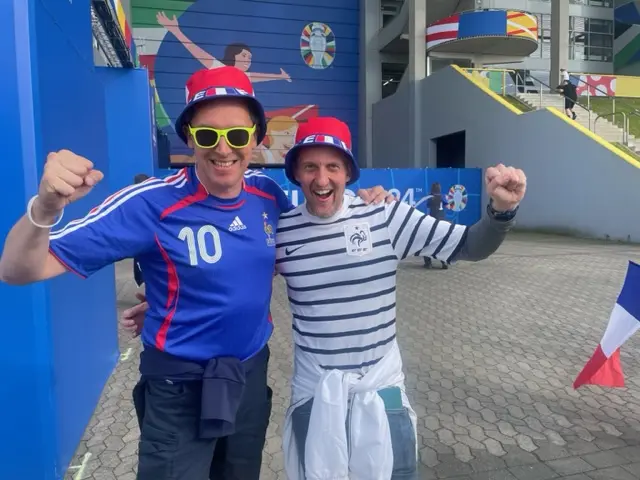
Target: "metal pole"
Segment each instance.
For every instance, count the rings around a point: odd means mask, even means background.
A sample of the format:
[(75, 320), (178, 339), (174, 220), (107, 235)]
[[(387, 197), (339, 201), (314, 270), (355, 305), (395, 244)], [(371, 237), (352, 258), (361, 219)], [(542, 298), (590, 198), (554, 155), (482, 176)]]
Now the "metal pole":
[(539, 81), (539, 109), (542, 109), (542, 85)]

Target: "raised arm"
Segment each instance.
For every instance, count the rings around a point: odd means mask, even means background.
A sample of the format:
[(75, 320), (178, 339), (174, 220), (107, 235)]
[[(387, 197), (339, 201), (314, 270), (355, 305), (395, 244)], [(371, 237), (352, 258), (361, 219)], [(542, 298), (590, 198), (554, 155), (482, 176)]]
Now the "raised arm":
[(31, 219), (26, 215), (15, 225), (7, 237), (0, 261), (0, 281), (12, 284), (25, 284), (54, 277), (70, 270), (83, 277), (87, 277), (104, 267), (121, 259), (135, 257), (149, 249), (153, 244), (154, 225), (157, 220), (143, 194), (149, 190), (165, 186), (164, 180), (152, 178), (140, 184), (128, 187), (112, 195), (101, 204), (94, 208), (83, 218), (69, 222), (62, 229), (50, 231), (62, 214), (65, 206), (88, 193), (94, 185), (102, 179), (103, 174), (94, 169), (91, 161), (67, 151), (61, 151), (48, 156), (38, 194), (29, 204)]
[(212, 68), (217, 60), (212, 55), (189, 39), (181, 30), (177, 19), (174, 14), (171, 19), (163, 12), (159, 12), (156, 16), (158, 23), (164, 27), (168, 32), (173, 34), (180, 43), (184, 46), (187, 51), (206, 68)]
[(26, 213), (13, 227), (6, 238), (0, 261), (0, 281), (12, 284), (25, 284), (54, 277), (66, 272), (66, 268), (49, 252), (49, 232), (61, 219), (65, 206), (87, 194), (104, 176), (101, 172), (93, 168), (92, 162), (69, 151), (63, 150), (49, 155), (45, 164), (43, 176), (39, 188), (38, 195), (29, 202)]
[(400, 202), (387, 206), (387, 223), (393, 248), (400, 260), (412, 255), (425, 256), (449, 263), (460, 260), (475, 261), (483, 260), (495, 252), (502, 243), (507, 233), (513, 226), (516, 211), (526, 189), (526, 178), (523, 171), (499, 165), (486, 170), (485, 177), (485, 184), (492, 203), (487, 208), (487, 215), (471, 227), (467, 227), (436, 219)]

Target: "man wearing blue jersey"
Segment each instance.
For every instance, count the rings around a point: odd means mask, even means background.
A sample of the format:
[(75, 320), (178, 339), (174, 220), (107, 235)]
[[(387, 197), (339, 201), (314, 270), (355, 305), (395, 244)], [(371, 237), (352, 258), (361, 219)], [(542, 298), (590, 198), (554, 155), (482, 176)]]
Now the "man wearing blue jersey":
[(85, 216), (51, 232), (61, 219), (66, 205), (87, 194), (103, 177), (89, 160), (64, 149), (48, 156), (37, 195), (28, 202), (26, 214), (8, 234), (0, 262), (0, 280), (15, 285), (48, 279), (69, 271), (86, 278), (105, 266), (125, 258), (137, 258), (144, 273), (149, 306), (142, 338), (145, 347), (140, 360), (141, 380), (133, 392), (140, 428), (138, 480), (202, 480), (206, 479), (257, 480), (271, 407), (271, 392), (267, 385), (268, 341), (273, 329), (269, 309), (275, 260), (276, 223), (280, 213), (292, 208), (285, 194), (275, 182), (262, 174), (246, 171), (254, 149), (266, 133), (264, 109), (254, 96), (250, 79), (234, 66), (196, 72), (187, 82), (187, 104), (176, 122), (176, 132), (194, 151), (197, 164), (163, 179), (152, 178), (115, 193)]

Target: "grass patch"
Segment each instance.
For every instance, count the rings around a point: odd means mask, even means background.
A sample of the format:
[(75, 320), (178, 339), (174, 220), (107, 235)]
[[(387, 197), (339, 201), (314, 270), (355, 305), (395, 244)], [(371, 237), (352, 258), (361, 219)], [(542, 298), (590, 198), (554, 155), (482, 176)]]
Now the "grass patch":
[(528, 105), (512, 95), (505, 95), (504, 98), (505, 100), (518, 109), (523, 112), (525, 112), (533, 110), (533, 108)]
[[(640, 116), (629, 114), (636, 111), (640, 114), (640, 98), (633, 98), (619, 97), (615, 99), (615, 112), (626, 112), (629, 122), (629, 134), (637, 138), (640, 138)], [(613, 97), (591, 97), (590, 101), (591, 109), (599, 115), (613, 112)], [(621, 115), (609, 116), (604, 118), (614, 123), (618, 126), (622, 128), (623, 117)], [(587, 102), (586, 98), (580, 97), (580, 102), (586, 106)]]
[(621, 143), (617, 142), (613, 142), (612, 144), (617, 148), (625, 153), (626, 153), (634, 158), (639, 161), (640, 161), (640, 155), (633, 150)]

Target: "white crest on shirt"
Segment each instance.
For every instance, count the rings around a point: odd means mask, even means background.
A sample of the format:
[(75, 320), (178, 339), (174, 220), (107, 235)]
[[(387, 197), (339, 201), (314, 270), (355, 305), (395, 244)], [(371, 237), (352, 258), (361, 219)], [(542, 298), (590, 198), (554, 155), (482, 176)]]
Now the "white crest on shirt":
[(369, 224), (365, 222), (365, 223), (350, 224), (344, 226), (344, 231), (347, 254), (353, 256), (362, 256), (372, 253), (372, 245), (370, 228)]

